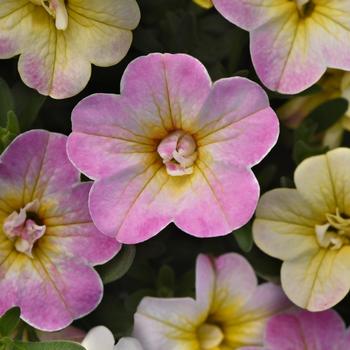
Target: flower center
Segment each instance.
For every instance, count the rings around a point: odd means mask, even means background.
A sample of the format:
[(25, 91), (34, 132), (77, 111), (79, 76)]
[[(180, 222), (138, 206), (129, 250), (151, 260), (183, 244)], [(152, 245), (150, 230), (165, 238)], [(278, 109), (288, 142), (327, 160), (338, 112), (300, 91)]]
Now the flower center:
[(22, 207), (19, 212), (15, 211), (8, 216), (5, 220), (3, 224), (3, 230), (5, 234), (14, 244), (15, 249), (19, 252), (27, 255), (28, 257), (33, 258), (32, 252), (35, 242), (39, 240), (45, 233), (46, 227), (40, 220), (37, 215), (37, 213), (40, 204), (38, 200), (34, 200), (26, 205), (23, 209)]
[(36, 5), (43, 6), (48, 13), (55, 19), (55, 24), (57, 29), (60, 30), (66, 30), (68, 26), (68, 13), (66, 7), (66, 1), (64, 0), (29, 0)]
[(316, 225), (315, 229), (317, 240), (321, 247), (325, 248), (329, 248), (333, 250), (339, 249), (344, 245), (350, 244), (350, 218), (345, 217), (341, 215), (338, 209), (336, 209), (336, 214), (326, 214), (327, 223), (320, 225)]
[(311, 15), (314, 10), (315, 6), (314, 2), (309, 0), (293, 0), (296, 2), (300, 17), (305, 18)]
[(181, 176), (188, 175), (193, 173), (194, 168), (193, 166), (197, 158), (198, 153), (196, 152), (197, 147), (196, 143), (192, 136), (181, 130), (178, 130), (173, 132), (163, 139), (158, 146), (157, 150), (159, 154), (162, 159), (165, 166), (168, 174), (172, 176)]
[(221, 329), (217, 326), (212, 324), (206, 323), (202, 325), (197, 329), (197, 334), (198, 340), (200, 344), (200, 349), (205, 350), (217, 349), (217, 348), (222, 342), (224, 338), (224, 335)]

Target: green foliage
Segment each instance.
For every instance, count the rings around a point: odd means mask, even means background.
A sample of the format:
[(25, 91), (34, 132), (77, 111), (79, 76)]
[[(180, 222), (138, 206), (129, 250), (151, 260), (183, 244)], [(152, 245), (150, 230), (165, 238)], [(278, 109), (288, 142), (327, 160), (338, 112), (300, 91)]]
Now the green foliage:
[(7, 311), (0, 319), (0, 335), (3, 337), (9, 336), (15, 329), (19, 323), (20, 321), (20, 308), (19, 310), (18, 306)]
[(253, 247), (253, 241), (251, 225), (248, 224), (237, 230), (233, 232), (233, 235), (237, 242), (241, 250), (245, 252), (250, 252)]
[(123, 245), (121, 252), (116, 255), (112, 260), (102, 266), (98, 267), (98, 271), (101, 277), (104, 284), (107, 284), (115, 281), (119, 279), (125, 275), (130, 268), (133, 262), (135, 257), (136, 251), (135, 247), (130, 245)]
[(12, 345), (12, 349), (15, 350), (84, 350), (84, 347), (83, 347), (79, 344), (71, 342), (67, 342), (63, 341), (59, 342), (23, 342), (15, 341)]

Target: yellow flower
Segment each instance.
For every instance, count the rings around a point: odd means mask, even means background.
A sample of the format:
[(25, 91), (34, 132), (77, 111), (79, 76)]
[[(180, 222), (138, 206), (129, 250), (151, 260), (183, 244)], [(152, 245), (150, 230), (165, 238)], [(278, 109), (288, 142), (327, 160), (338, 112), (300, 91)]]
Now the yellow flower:
[(281, 273), (282, 286), (288, 297), (296, 304), (311, 311), (320, 311), (330, 308), (344, 298), (350, 288), (350, 148), (338, 148), (322, 155), (309, 158), (302, 162), (295, 171), (294, 178), (296, 189), (275, 189), (263, 195), (259, 203), (253, 228), (254, 239), (257, 245), (266, 253), (284, 261), (282, 266)]
[(195, 3), (200, 6), (206, 9), (209, 9), (213, 7), (213, 4), (211, 0), (193, 0), (194, 2)]
[(8, 58), (19, 55), (19, 72), (23, 81), (29, 86), (36, 89), (43, 95), (49, 95), (55, 98), (64, 98), (72, 96), (78, 93), (86, 86), (91, 74), (91, 63), (103, 67), (114, 65), (124, 57), (129, 49), (132, 41), (132, 31), (137, 25), (140, 18), (139, 8), (135, 0), (2, 0), (0, 4), (0, 58)]

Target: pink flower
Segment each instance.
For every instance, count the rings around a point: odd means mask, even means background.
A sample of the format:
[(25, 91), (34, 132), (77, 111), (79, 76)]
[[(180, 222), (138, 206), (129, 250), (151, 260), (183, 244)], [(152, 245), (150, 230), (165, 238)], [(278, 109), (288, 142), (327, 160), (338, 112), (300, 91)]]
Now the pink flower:
[(346, 331), (344, 322), (338, 314), (332, 310), (328, 310), (323, 312), (313, 313), (305, 311), (300, 311), (292, 313), (281, 314), (273, 317), (269, 320), (265, 332), (264, 347), (247, 347), (241, 349), (243, 350), (297, 350), (301, 349), (310, 350), (348, 350), (350, 347), (350, 332)]
[(92, 222), (88, 210), (87, 201), (91, 183), (79, 183), (79, 174), (70, 163), (66, 154), (66, 136), (37, 130), (28, 132), (17, 137), (0, 158), (0, 224), (2, 228), (0, 238), (0, 315), (13, 306), (20, 306), (22, 319), (37, 328), (50, 331), (62, 329), (74, 320), (92, 311), (98, 304), (102, 296), (103, 286), (99, 277), (91, 266), (106, 262), (117, 253), (120, 247), (118, 243), (102, 234), (97, 230)]
[(95, 223), (102, 232), (124, 243), (137, 243), (151, 238), (171, 222), (187, 233), (200, 237), (208, 237), (225, 235), (245, 224), (254, 213), (259, 195), (259, 186), (250, 168), (261, 160), (276, 142), (278, 135), (278, 119), (269, 105), (267, 96), (260, 86), (246, 79), (238, 77), (220, 80), (212, 84), (205, 67), (189, 55), (152, 54), (137, 59), (128, 66), (121, 82), (121, 95), (101, 94), (92, 95), (81, 102), (74, 110), (72, 118), (73, 132), (68, 139), (68, 154), (73, 163), (85, 174), (96, 181), (92, 188), (89, 200), (90, 212)]
[(325, 72), (327, 67), (350, 70), (350, 28), (349, 24), (350, 10), (350, 2), (346, 0), (241, 0), (213, 0), (214, 5), (219, 12), (227, 19), (238, 26), (250, 32), (250, 44), (253, 63), (260, 78), (269, 89), (278, 91), (282, 93), (294, 94), (304, 90), (318, 81)]
[(244, 346), (262, 344), (264, 331), (266, 323), (271, 316), (285, 310), (291, 306), (279, 286), (267, 282), (258, 286), (254, 271), (247, 261), (240, 255), (230, 252), (215, 259), (202, 255), (197, 258), (196, 279), (196, 300), (189, 298), (171, 298), (167, 299), (146, 297), (141, 302), (135, 315), (134, 336), (142, 343), (144, 350), (194, 350), (203, 349), (214, 350), (233, 350)]

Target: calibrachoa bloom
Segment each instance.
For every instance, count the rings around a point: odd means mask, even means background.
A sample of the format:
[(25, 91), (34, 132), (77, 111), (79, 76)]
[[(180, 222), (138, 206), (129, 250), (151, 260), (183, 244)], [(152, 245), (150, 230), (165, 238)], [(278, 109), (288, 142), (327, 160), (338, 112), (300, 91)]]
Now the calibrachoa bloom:
[(149, 239), (171, 222), (186, 232), (199, 237), (206, 237), (224, 235), (245, 224), (253, 215), (259, 195), (259, 186), (250, 168), (264, 157), (275, 143), (278, 135), (278, 121), (275, 114), (269, 106), (268, 98), (260, 86), (244, 78), (238, 77), (219, 80), (213, 85), (205, 68), (198, 60), (188, 55), (152, 54), (137, 59), (128, 66), (121, 82), (121, 95), (103, 94), (92, 95), (84, 100), (74, 109), (72, 117), (73, 133), (69, 136), (68, 151), (70, 159), (85, 174), (96, 181), (90, 194), (89, 205), (92, 218), (99, 229), (106, 234), (117, 238), (120, 242), (135, 243)]
[(328, 67), (341, 69), (350, 70), (350, 28), (349, 24), (350, 10), (350, 2), (346, 0), (221, 0), (213, 0), (214, 5), (217, 9), (226, 19), (250, 32), (251, 50), (252, 59), (257, 73), (262, 81), (269, 89), (292, 94), (305, 90), (319, 80)]
[(326, 154), (309, 158), (302, 162), (295, 171), (294, 178), (296, 189), (281, 188), (273, 190), (263, 195), (257, 209), (255, 221), (253, 227), (254, 240), (260, 248), (268, 254), (284, 261), (281, 270), (282, 286), (288, 297), (299, 306), (314, 311), (319, 311), (327, 309), (339, 302), (350, 290), (350, 197), (350, 148), (338, 148)]
[(91, 266), (105, 262), (119, 251), (119, 244), (99, 232), (92, 223), (88, 210), (87, 201), (91, 183), (79, 183), (79, 173), (70, 163), (66, 154), (66, 136), (37, 130), (25, 133), (16, 138), (1, 157), (0, 172), (0, 315), (13, 306), (20, 306), (22, 319), (37, 328), (50, 331), (64, 328), (74, 320), (92, 311), (101, 301), (103, 286), (99, 277)]
[(264, 338), (264, 347), (249, 347), (243, 349), (245, 350), (335, 350), (346, 350), (350, 349), (350, 332), (346, 331), (344, 322), (338, 314), (332, 310), (329, 310), (317, 313), (313, 313), (305, 311), (301, 311), (277, 315), (273, 317), (268, 321)]
[(103, 326), (99, 326), (90, 330), (83, 341), (82, 346), (87, 350), (143, 350), (141, 344), (134, 338), (124, 338), (120, 339), (118, 343), (115, 345), (114, 337), (111, 331), (107, 328)]
[(213, 5), (212, 0), (193, 0), (196, 4), (206, 9), (211, 9), (209, 8), (213, 7)]
[(259, 286), (253, 269), (243, 257), (234, 253), (230, 253), (215, 259), (202, 255), (197, 258), (196, 281), (196, 300), (189, 298), (166, 299), (156, 298), (144, 298), (141, 302), (135, 315), (134, 335), (141, 341), (145, 350), (196, 350), (200, 349), (217, 350), (230, 350), (237, 349), (245, 345), (261, 345), (264, 330), (267, 320), (273, 315), (290, 306), (280, 287), (270, 283), (266, 283)]
[(0, 58), (9, 58), (20, 54), (18, 66), (23, 81), (29, 86), (36, 89), (42, 94), (51, 96), (55, 98), (64, 98), (72, 96), (78, 93), (86, 86), (91, 74), (91, 63), (100, 66), (110, 66), (119, 62), (126, 54), (130, 47), (132, 39), (132, 31), (137, 25), (140, 18), (139, 8), (135, 0), (24, 0), (2, 0), (0, 6)]
[[(328, 72), (320, 82), (322, 90), (314, 94), (304, 96), (300, 96), (293, 98), (285, 104), (278, 110), (278, 114), (281, 120), (283, 120), (287, 126), (294, 128), (299, 126), (302, 121), (318, 106), (327, 101), (340, 97), (344, 98), (350, 102), (350, 72), (333, 71)], [(333, 148), (337, 147), (341, 144), (345, 130), (350, 131), (350, 107), (345, 115), (337, 122), (325, 132), (323, 139), (323, 144)]]

